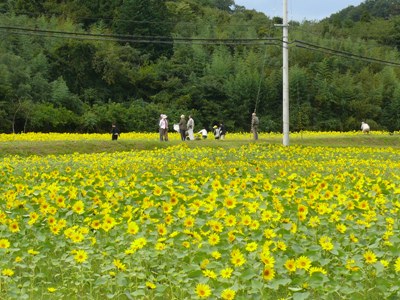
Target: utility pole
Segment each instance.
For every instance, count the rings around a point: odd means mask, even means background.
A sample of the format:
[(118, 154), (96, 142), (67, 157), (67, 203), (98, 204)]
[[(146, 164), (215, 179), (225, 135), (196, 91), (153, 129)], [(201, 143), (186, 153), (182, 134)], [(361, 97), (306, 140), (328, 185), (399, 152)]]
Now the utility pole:
[(282, 23), (283, 31), (283, 89), (283, 146), (289, 146), (289, 57), (288, 53), (289, 49), (288, 38), (288, 9), (287, 0), (283, 0), (283, 25)]

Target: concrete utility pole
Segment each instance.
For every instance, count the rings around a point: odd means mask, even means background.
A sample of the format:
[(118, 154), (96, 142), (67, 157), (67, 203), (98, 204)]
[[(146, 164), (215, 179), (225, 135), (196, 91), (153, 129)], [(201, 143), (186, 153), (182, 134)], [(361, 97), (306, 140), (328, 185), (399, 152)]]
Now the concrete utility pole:
[(288, 53), (289, 49), (288, 38), (288, 9), (287, 0), (283, 0), (283, 25), (282, 23), (283, 31), (283, 145), (288, 147), (289, 143), (289, 62)]

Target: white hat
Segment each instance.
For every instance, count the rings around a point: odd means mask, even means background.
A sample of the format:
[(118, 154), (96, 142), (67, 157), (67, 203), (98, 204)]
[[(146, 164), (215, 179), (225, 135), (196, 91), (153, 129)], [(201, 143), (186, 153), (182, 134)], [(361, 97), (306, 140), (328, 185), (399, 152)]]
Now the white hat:
[(166, 119), (167, 117), (168, 116), (164, 114), (162, 118)]
[(181, 118), (185, 118), (185, 114), (184, 116), (182, 113)]

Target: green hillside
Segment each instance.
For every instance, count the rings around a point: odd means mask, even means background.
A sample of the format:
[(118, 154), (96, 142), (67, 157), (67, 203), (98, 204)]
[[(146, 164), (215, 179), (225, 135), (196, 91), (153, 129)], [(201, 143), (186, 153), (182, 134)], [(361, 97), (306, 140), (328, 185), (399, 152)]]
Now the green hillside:
[[(262, 13), (247, 10), (230, 0), (181, 0), (177, 1), (151, 0), (27, 1), (16, 0), (0, 3), (0, 132), (104, 132), (109, 130), (111, 122), (117, 122), (122, 131), (156, 131), (159, 113), (168, 114), (171, 124), (178, 121), (181, 114), (193, 114), (197, 127), (211, 128), (214, 123), (223, 121), (231, 132), (249, 130), (251, 113), (256, 110), (261, 119), (261, 131), (280, 131), (282, 121), (282, 30), (274, 25), (280, 21), (280, 17), (270, 18)], [(394, 131), (400, 129), (400, 62), (399, 57), (400, 35), (399, 1), (375, 1), (369, 0), (356, 7), (349, 7), (320, 22), (291, 22), (289, 35), (290, 75), (290, 130), (295, 131), (301, 130), (346, 131), (358, 129), (362, 120), (368, 122), (373, 129)]]

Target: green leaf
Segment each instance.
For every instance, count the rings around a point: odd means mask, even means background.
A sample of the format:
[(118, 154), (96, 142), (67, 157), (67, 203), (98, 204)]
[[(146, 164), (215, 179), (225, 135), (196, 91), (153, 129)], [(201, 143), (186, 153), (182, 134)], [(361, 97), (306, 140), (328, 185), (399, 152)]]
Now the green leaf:
[(319, 262), (321, 266), (323, 266), (327, 265), (332, 261), (329, 259), (320, 259)]
[(293, 294), (293, 300), (304, 300), (309, 299), (310, 293), (308, 292), (304, 292), (306, 293), (297, 293)]
[(156, 288), (157, 294), (163, 294), (164, 292), (167, 288), (166, 286), (162, 285), (157, 285)]
[(129, 291), (125, 291), (125, 293), (124, 293), (127, 298), (127, 299), (131, 300), (135, 300), (134, 299), (131, 295)]
[(378, 262), (374, 264), (374, 266), (376, 270), (376, 276), (379, 277), (383, 272), (385, 267), (379, 262)]
[(117, 285), (123, 287), (121, 286), (126, 286), (127, 284), (127, 280), (124, 274), (122, 273), (118, 273), (116, 277), (116, 283)]
[(271, 289), (276, 290), (278, 290), (280, 286), (284, 286), (288, 284), (292, 281), (292, 280), (288, 278), (284, 279), (286, 278), (282, 279), (274, 280), (268, 285)]
[(108, 280), (109, 279), (105, 276), (102, 276), (98, 278), (97, 279), (94, 283), (95, 286), (100, 286), (105, 284)]
[(138, 290), (137, 290), (131, 294), (132, 296), (136, 297), (140, 296), (144, 296), (146, 295), (144, 290), (140, 290), (142, 289)]
[(246, 281), (251, 279), (255, 277), (257, 275), (253, 269), (248, 269), (244, 271), (241, 275), (242, 280)]
[(192, 278), (196, 278), (202, 276), (202, 270), (196, 270), (194, 271), (193, 271), (189, 273), (188, 273), (187, 277)]
[(329, 252), (332, 253), (334, 255), (338, 255), (339, 254), (337, 249), (333, 248), (335, 249), (333, 249)]
[(252, 288), (253, 290), (260, 291), (263, 287), (263, 282), (259, 280), (252, 280), (251, 282)]
[(38, 232), (36, 236), (35, 237), (38, 241), (43, 242), (46, 240), (46, 236), (43, 234), (39, 232)]

